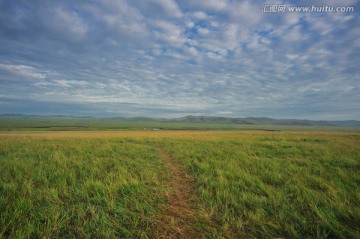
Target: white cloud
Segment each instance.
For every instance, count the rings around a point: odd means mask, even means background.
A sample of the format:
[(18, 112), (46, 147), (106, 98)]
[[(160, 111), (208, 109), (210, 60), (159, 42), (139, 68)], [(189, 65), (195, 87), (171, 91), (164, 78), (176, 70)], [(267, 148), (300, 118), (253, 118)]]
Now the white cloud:
[(83, 39), (86, 35), (89, 29), (86, 23), (82, 19), (76, 12), (70, 11), (61, 6), (53, 9), (46, 9), (47, 14), (42, 16), (45, 18), (43, 20), (44, 24), (48, 27), (50, 31), (56, 32), (70, 41), (79, 41)]
[(285, 14), (284, 21), (286, 25), (294, 25), (298, 23), (299, 23), (300, 20), (302, 16), (300, 13), (293, 12)]
[(103, 7), (98, 7), (95, 5), (86, 5), (85, 9), (92, 13), (95, 18), (100, 21), (105, 23), (110, 30), (121, 36), (129, 38), (133, 41), (142, 42), (142, 43), (146, 42), (149, 35), (149, 30), (144, 17), (139, 10), (129, 5), (127, 1), (123, 0), (112, 1), (108, 0), (99, 1), (99, 5)]
[(332, 24), (330, 22), (329, 24), (329, 19), (314, 19), (308, 22), (310, 22), (310, 28), (318, 33), (322, 35), (325, 35), (329, 33), (334, 29)]
[(53, 82), (58, 85), (62, 87), (85, 87), (90, 85), (90, 83), (86, 81), (80, 80), (82, 81), (70, 80), (61, 79), (57, 80), (54, 80)]
[(225, 45), (226, 45), (228, 49), (233, 49), (237, 48), (240, 44), (241, 43), (247, 40), (249, 36), (247, 31), (237, 24), (228, 24), (224, 29), (224, 35)]
[(264, 15), (261, 11), (261, 9), (258, 4), (256, 4), (252, 1), (240, 1), (242, 2), (237, 2), (230, 6), (229, 5), (229, 10), (232, 18), (240, 25), (245, 26), (250, 26), (258, 24), (258, 23), (263, 19)]
[[(18, 80), (27, 79), (32, 79), (41, 80), (45, 78), (46, 76), (46, 74), (45, 73), (40, 71), (33, 67), (24, 65), (0, 64), (0, 69), (5, 71), (9, 73), (14, 76), (18, 76), (17, 77)], [(19, 76), (20, 78), (20, 79), (18, 78)]]
[(185, 49), (185, 53), (186, 52), (193, 57), (198, 57), (199, 55), (199, 51), (194, 47), (185, 47), (184, 51)]
[(298, 54), (286, 54), (286, 56), (289, 60), (293, 61), (291, 60), (306, 60), (307, 58), (307, 56), (302, 56)]
[(296, 26), (289, 30), (284, 34), (283, 39), (286, 41), (298, 41), (306, 39), (306, 34), (303, 34), (299, 25)]
[(180, 17), (184, 16), (183, 15), (183, 14), (176, 2), (177, 1), (171, 0), (153, 0), (162, 7), (169, 16)]
[(207, 55), (208, 58), (215, 60), (222, 60), (223, 58), (223, 56), (217, 53), (213, 52), (208, 52)]
[(164, 41), (176, 47), (180, 47), (185, 43), (186, 39), (182, 34), (182, 30), (180, 26), (178, 26), (173, 23), (169, 21), (163, 20), (155, 20), (151, 22), (151, 24), (154, 28), (155, 29), (153, 33), (155, 37), (159, 40)]
[(197, 11), (193, 13), (192, 16), (196, 19), (200, 20), (204, 20), (208, 18), (208, 16), (205, 12), (201, 11)]
[(206, 35), (210, 33), (210, 30), (208, 28), (202, 27), (198, 27), (197, 29), (198, 33), (202, 35)]

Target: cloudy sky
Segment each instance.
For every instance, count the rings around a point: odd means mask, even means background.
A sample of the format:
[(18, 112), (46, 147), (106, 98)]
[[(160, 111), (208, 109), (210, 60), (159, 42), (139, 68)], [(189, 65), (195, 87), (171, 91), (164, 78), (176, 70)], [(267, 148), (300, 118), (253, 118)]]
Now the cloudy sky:
[[(208, 115), (234, 117), (263, 116), (277, 118), (320, 119), (327, 120), (360, 119), (360, 0), (245, 0), (72, 0), (62, 1), (40, 0), (0, 0), (0, 114), (13, 113), (36, 114), (87, 115), (100, 117), (121, 116), (175, 117), (189, 115)], [(290, 12), (289, 6), (311, 6), (354, 7), (354, 12)], [(269, 12), (270, 5), (286, 5), (285, 11)]]

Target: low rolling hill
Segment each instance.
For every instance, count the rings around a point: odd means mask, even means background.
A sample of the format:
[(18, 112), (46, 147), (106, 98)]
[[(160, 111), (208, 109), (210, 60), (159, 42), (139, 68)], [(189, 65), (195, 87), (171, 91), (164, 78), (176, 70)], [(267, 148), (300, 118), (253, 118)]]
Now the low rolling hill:
[(184, 117), (167, 119), (163, 118), (135, 117), (126, 118), (124, 117), (100, 118), (90, 117), (66, 116), (59, 115), (55, 116), (26, 115), (15, 114), (2, 114), (0, 117), (0, 130), (22, 129), (41, 130), (47, 129), (56, 130), (78, 130), (89, 129), (93, 130), (100, 129), (151, 129), (155, 128), (164, 129), (185, 129), (189, 130), (196, 129), (208, 130), (213, 129), (238, 129), (242, 127), (249, 128), (258, 129), (265, 126), (269, 128), (290, 127), (308, 127), (312, 128), (316, 127), (337, 128), (360, 128), (360, 121), (353, 120), (343, 121), (320, 121), (292, 119), (276, 119), (264, 117), (231, 118), (227, 117), (203, 116), (194, 116), (190, 115)]

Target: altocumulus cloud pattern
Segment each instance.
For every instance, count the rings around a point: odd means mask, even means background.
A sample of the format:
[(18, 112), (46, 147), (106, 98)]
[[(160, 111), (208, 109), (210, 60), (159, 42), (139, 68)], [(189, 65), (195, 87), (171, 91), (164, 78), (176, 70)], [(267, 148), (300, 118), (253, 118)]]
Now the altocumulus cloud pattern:
[[(360, 119), (360, 40), (359, 1), (349, 0), (340, 1), (316, 0), (317, 5), (346, 6), (354, 7), (354, 12), (263, 12), (264, 4), (272, 4), (271, 0), (267, 1), (203, 0), (151, 0), (147, 1), (133, 0), (54, 1), (38, 0), (0, 0), (0, 113), (60, 114), (104, 116), (150, 116), (173, 117), (187, 115), (214, 115), (234, 117), (263, 116), (278, 118), (339, 119)], [(299, 1), (279, 1), (273, 3), (296, 7)], [(314, 1), (301, 1), (301, 6), (314, 5)]]

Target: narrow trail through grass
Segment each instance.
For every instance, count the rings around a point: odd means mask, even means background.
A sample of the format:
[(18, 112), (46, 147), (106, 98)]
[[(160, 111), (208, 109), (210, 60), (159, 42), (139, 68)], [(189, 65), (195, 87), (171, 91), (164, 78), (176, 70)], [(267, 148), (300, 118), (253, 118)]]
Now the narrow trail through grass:
[(194, 211), (191, 204), (195, 194), (194, 184), (191, 182), (191, 178), (177, 162), (173, 160), (171, 156), (162, 149), (157, 147), (160, 157), (169, 173), (171, 177), (169, 184), (171, 190), (168, 195), (168, 206), (164, 209), (161, 221), (159, 227), (158, 226), (157, 238), (190, 238), (199, 236), (199, 232), (197, 232), (193, 229), (192, 224), (194, 221)]

